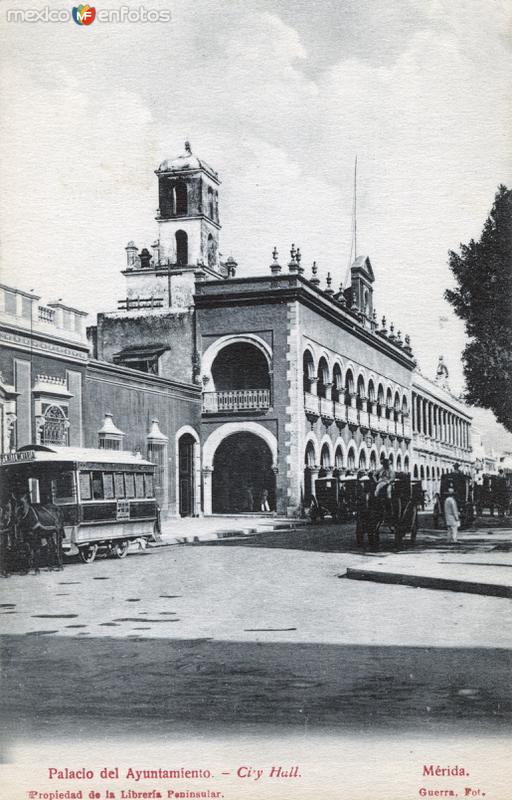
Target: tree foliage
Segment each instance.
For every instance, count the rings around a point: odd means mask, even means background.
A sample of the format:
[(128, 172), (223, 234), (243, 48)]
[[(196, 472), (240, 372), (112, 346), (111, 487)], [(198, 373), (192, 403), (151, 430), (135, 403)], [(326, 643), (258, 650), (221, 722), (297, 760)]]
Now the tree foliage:
[(459, 287), (445, 292), (445, 297), (452, 305), (457, 315), (465, 321), (466, 332), (470, 340), (463, 352), (463, 365), (466, 382), (466, 399), (469, 403), (493, 410), (497, 418), (508, 430), (512, 432), (512, 191), (500, 184), (492, 208), (479, 241), (472, 240), (466, 245), (460, 244), (460, 253), (449, 251), (449, 265)]

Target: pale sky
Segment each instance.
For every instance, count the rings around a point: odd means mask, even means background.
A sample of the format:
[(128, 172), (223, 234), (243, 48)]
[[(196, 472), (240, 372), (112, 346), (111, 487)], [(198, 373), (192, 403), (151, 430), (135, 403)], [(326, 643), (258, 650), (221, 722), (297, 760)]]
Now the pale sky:
[[(291, 241), (300, 246), (306, 271), (315, 258), (324, 277), (329, 269), (337, 285), (345, 276), (350, 249), (353, 164), (358, 155), (358, 254), (369, 254), (376, 274), (375, 305), (403, 334), (408, 332), (424, 375), (433, 375), (439, 353), (444, 353), (455, 392), (462, 388), (460, 355), (464, 342), (463, 328), (443, 299), (443, 291), (451, 282), (446, 251), (479, 236), (499, 182), (511, 186), (510, 82), (512, 62), (506, 2), (487, 0), (356, 0), (222, 2), (160, 0), (126, 3), (109, 0), (104, 7), (171, 8), (172, 22), (155, 24), (6, 24), (6, 8), (43, 8), (46, 1), (0, 2), (2, 66), (2, 118), (0, 124), (2, 282), (35, 291), (46, 300), (57, 298), (90, 312), (113, 310), (125, 292), (122, 270), (127, 240), (149, 247), (156, 234), (157, 181), (154, 172), (161, 160), (183, 151), (183, 141), (189, 137), (194, 152), (214, 166), (221, 176), (221, 253), (237, 258), (240, 275), (267, 272), (274, 244), (286, 264)], [(57, 0), (51, 8), (71, 8)]]

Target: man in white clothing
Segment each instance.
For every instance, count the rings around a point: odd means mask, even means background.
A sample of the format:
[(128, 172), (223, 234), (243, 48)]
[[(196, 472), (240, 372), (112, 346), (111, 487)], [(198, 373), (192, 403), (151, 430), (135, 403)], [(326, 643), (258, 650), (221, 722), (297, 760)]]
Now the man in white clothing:
[(448, 495), (445, 500), (444, 509), (445, 522), (447, 530), (447, 539), (448, 543), (457, 543), (457, 536), (459, 524), (460, 524), (459, 513), (456, 500), (454, 496), (454, 489), (452, 485), (448, 489)]

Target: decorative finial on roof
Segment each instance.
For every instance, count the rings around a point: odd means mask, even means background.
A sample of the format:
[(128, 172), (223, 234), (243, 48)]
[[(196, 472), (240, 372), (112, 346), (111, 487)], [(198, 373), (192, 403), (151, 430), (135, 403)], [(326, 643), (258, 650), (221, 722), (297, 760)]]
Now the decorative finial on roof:
[(313, 261), (311, 269), (312, 275), (310, 281), (314, 286), (318, 286), (320, 283), (320, 281), (317, 275), (318, 271), (317, 261)]
[(341, 282), (340, 281), (338, 293), (334, 294), (334, 299), (339, 303), (343, 305), (347, 304), (346, 303), (346, 300), (344, 292), (343, 283)]
[(273, 262), (270, 266), (270, 271), (271, 269), (272, 274), (276, 275), (281, 272), (281, 266), (278, 261), (278, 252), (276, 247), (274, 246), (272, 253)]
[(332, 282), (332, 277), (330, 272), (328, 272), (326, 279), (327, 288), (324, 290), (326, 295), (333, 295), (335, 291), (331, 288)]
[(382, 317), (381, 326), (381, 332), (383, 335), (387, 335), (386, 322), (386, 317), (384, 316)]
[(398, 330), (397, 335), (397, 344), (401, 347), (403, 343), (402, 339), (401, 332), (402, 331)]
[(394, 325), (393, 321), (390, 325), (390, 330), (389, 337), (391, 340), (395, 340), (396, 338), (396, 337), (394, 333)]
[(185, 141), (185, 152), (190, 155), (192, 154), (191, 146), (189, 140)]
[(298, 265), (296, 259), (296, 252), (295, 245), (292, 243), (290, 251), (290, 256), (291, 256), (290, 260), (288, 264), (289, 270), (291, 272), (296, 272), (298, 267)]
[(296, 255), (297, 269), (300, 274), (304, 273), (304, 269), (305, 268), (301, 267), (301, 260), (302, 256), (301, 255), (300, 249), (298, 246), (296, 250)]

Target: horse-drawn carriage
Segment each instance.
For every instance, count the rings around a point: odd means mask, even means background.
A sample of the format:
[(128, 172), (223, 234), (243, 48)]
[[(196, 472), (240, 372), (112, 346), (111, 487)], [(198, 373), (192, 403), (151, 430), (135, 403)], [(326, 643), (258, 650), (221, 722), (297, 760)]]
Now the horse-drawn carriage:
[(371, 548), (378, 548), (381, 533), (388, 531), (394, 538), (395, 547), (400, 548), (407, 536), (410, 543), (415, 543), (418, 525), (418, 509), (423, 503), (423, 493), (421, 481), (411, 479), (410, 473), (398, 472), (391, 484), (390, 497), (386, 489), (376, 495), (377, 483), (373, 476), (369, 476), (362, 480), (362, 490), (359, 495), (356, 529), (356, 541), (359, 546), (365, 546), (366, 540)]
[(348, 521), (354, 517), (357, 511), (360, 488), (356, 475), (340, 476), (334, 475), (317, 479), (315, 483), (315, 494), (312, 500), (310, 515), (313, 521), (329, 516), (339, 522)]
[(505, 474), (483, 474), (481, 483), (475, 485), (474, 489), (475, 495), (474, 499), (477, 515), (481, 516), (483, 512), (487, 507), (492, 517), (494, 514), (496, 508), (500, 517), (505, 516), (509, 511), (512, 494), (512, 484)]
[(449, 493), (449, 488), (453, 487), (455, 500), (459, 511), (460, 523), (460, 528), (469, 527), (475, 518), (474, 507), (473, 482), (470, 476), (455, 470), (455, 471), (441, 475), (440, 492), (434, 504), (433, 517), (435, 527), (439, 527), (439, 521), (441, 517), (444, 519), (444, 507), (445, 501)]
[(78, 555), (84, 563), (91, 563), (99, 552), (119, 558), (126, 556), (131, 540), (153, 538), (158, 527), (158, 510), (153, 488), (154, 464), (122, 451), (31, 445), (0, 457), (0, 554), (3, 572), (38, 570), (44, 561), (49, 568), (62, 568), (63, 555)]

